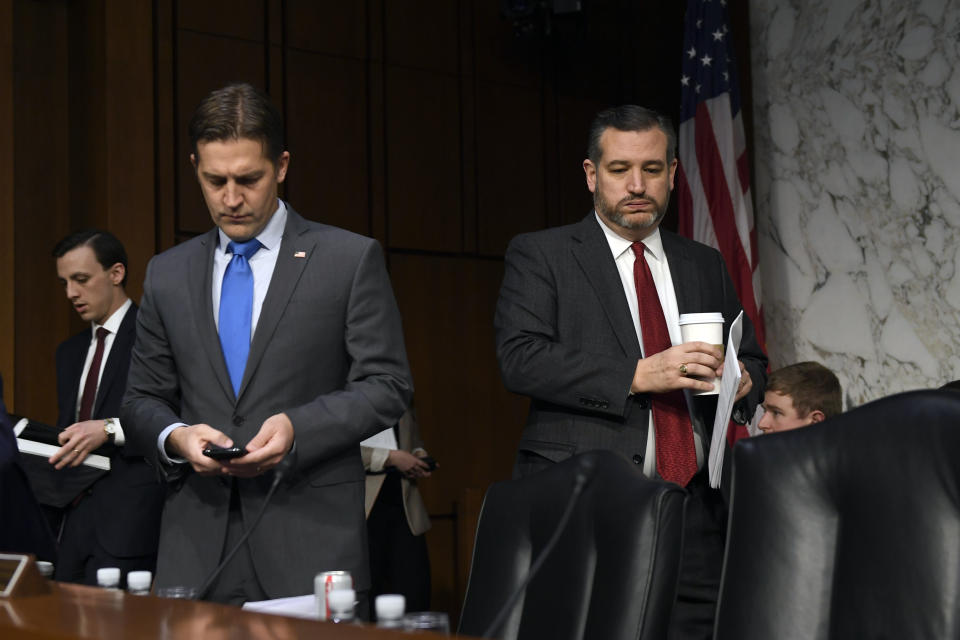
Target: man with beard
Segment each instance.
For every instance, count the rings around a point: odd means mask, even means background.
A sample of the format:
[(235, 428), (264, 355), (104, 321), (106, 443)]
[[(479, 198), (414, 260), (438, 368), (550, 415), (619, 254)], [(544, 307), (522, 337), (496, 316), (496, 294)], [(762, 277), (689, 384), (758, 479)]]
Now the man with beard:
[[(709, 488), (707, 466), (713, 408), (704, 402), (694, 402), (691, 392), (711, 390), (722, 370), (723, 354), (717, 346), (700, 342), (682, 343), (678, 318), (682, 313), (721, 312), (725, 319), (724, 340), (741, 307), (720, 252), (659, 228), (674, 185), (676, 136), (670, 120), (646, 108), (628, 105), (601, 111), (591, 127), (587, 158), (583, 163), (588, 188), (594, 195), (594, 211), (577, 224), (517, 236), (505, 255), (505, 272), (495, 317), (498, 357), (506, 388), (532, 398), (516, 461), (515, 476), (529, 475), (583, 451), (602, 448), (618, 452), (646, 474), (680, 484), (690, 491), (685, 520), (683, 566), (671, 631), (671, 637), (710, 638), (722, 560), (726, 509), (719, 492)], [(767, 359), (757, 344), (751, 322), (745, 317), (739, 354), (742, 379), (737, 395), (737, 413), (751, 416), (762, 392)]]

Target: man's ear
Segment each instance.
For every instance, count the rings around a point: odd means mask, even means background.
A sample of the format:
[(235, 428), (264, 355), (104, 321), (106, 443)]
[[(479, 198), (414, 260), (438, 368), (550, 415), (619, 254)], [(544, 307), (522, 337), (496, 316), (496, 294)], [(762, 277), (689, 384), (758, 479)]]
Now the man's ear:
[(111, 281), (114, 286), (119, 286), (123, 281), (125, 274), (125, 266), (119, 262), (111, 266), (108, 274)]
[(195, 170), (197, 169), (197, 162), (196, 157), (194, 153), (191, 153), (189, 157), (191, 163)]
[(812, 424), (824, 421), (826, 418), (825, 414), (820, 410), (814, 410), (809, 414), (808, 418), (811, 424)]
[(282, 183), (285, 179), (289, 165), (290, 159), (290, 155), (288, 151), (283, 151), (276, 164), (276, 180), (277, 184)]
[(593, 162), (589, 159), (585, 159), (583, 162), (583, 168), (585, 173), (586, 181), (588, 188), (591, 193), (595, 193), (596, 185), (596, 175), (597, 169)]

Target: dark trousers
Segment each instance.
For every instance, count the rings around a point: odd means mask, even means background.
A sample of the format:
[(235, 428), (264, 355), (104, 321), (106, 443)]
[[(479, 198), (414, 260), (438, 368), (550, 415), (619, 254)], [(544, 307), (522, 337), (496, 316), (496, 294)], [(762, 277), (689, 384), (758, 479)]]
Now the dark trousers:
[[(248, 601), (260, 601), (268, 598), (257, 577), (249, 547), (248, 539), (235, 554), (212, 584), (204, 600), (240, 606)], [(229, 509), (227, 535), (219, 562), (223, 562), (227, 554), (231, 552), (243, 536), (246, 530), (235, 480), (232, 484)], [(266, 524), (261, 522), (259, 526)]]
[[(67, 508), (61, 537), (54, 578), (59, 581), (94, 585), (98, 585), (96, 576), (98, 568), (113, 567), (121, 568), (120, 588), (126, 588), (126, 576), (128, 572), (138, 570), (156, 571), (156, 554), (128, 557), (119, 557), (112, 554), (101, 545), (96, 534), (98, 512), (90, 495), (82, 497), (75, 506)], [(124, 514), (119, 512), (112, 515), (121, 519)]]
[(670, 640), (708, 640), (712, 638), (724, 553), (726, 522), (726, 507), (719, 490), (709, 488), (707, 469), (703, 469), (696, 474), (687, 487), (689, 494), (686, 504), (684, 522), (684, 541), (678, 590), (670, 625)]
[(367, 521), (372, 588), (371, 593), (371, 604), (377, 595), (391, 593), (404, 595), (406, 599), (406, 611), (429, 611), (431, 586), (429, 561), (426, 543), (423, 535), (416, 536), (411, 533), (402, 501), (400, 477), (398, 473), (388, 473)]

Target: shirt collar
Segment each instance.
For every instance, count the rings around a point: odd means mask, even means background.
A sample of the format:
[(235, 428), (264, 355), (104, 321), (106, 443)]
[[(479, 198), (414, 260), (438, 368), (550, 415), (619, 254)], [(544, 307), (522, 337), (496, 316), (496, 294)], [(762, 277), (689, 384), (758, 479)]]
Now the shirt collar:
[[(284, 202), (278, 199), (278, 206), (265, 227), (256, 237), (264, 248), (268, 250), (273, 250), (277, 248), (281, 241), (287, 217), (287, 210)], [(225, 253), (228, 245), (231, 240), (222, 230), (218, 228), (219, 244), (220, 251)]]
[[(594, 210), (595, 218), (600, 227), (603, 231), (614, 259), (618, 259), (624, 252), (631, 250), (632, 241), (626, 239), (616, 233), (601, 220), (598, 214)], [(642, 241), (646, 247), (647, 252), (652, 257), (659, 262), (663, 259), (664, 253), (659, 226), (653, 232)]]
[(102, 326), (112, 334), (118, 333), (120, 326), (127, 311), (132, 304), (132, 300), (128, 298), (106, 321), (103, 325), (100, 325), (95, 322), (91, 322), (92, 331), (95, 336), (98, 328)]

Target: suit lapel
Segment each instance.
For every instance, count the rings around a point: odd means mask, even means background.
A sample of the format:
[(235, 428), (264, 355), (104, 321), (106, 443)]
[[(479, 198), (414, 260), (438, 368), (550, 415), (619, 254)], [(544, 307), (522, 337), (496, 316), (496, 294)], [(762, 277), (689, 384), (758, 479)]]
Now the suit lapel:
[(102, 415), (103, 405), (108, 394), (118, 375), (118, 370), (123, 368), (122, 358), (129, 358), (135, 334), (137, 306), (132, 303), (123, 319), (112, 344), (109, 355), (104, 365), (103, 372), (97, 390), (92, 416)]
[(609, 244), (592, 211), (573, 231), (573, 255), (602, 302), (603, 309), (625, 354), (636, 355), (640, 353), (640, 347), (617, 267), (610, 250)]
[(193, 252), (189, 258), (186, 272), (189, 276), (190, 297), (194, 317), (196, 330), (199, 334), (199, 340), (209, 360), (215, 376), (223, 391), (231, 401), (236, 401), (226, 366), (213, 314), (211, 289), (214, 253), (218, 239), (218, 229), (214, 228), (202, 237), (198, 250)]
[(287, 204), (287, 219), (275, 266), (254, 334), (239, 393), (241, 397), (261, 360), (303, 272), (310, 258), (315, 245), (314, 239), (304, 235), (309, 228), (305, 221)]
[[(700, 311), (702, 307), (700, 286), (696, 283), (700, 282), (699, 270), (693, 260), (674, 234), (661, 229), (661, 238), (668, 263), (680, 314)], [(683, 282), (683, 287), (677, 284)]]

